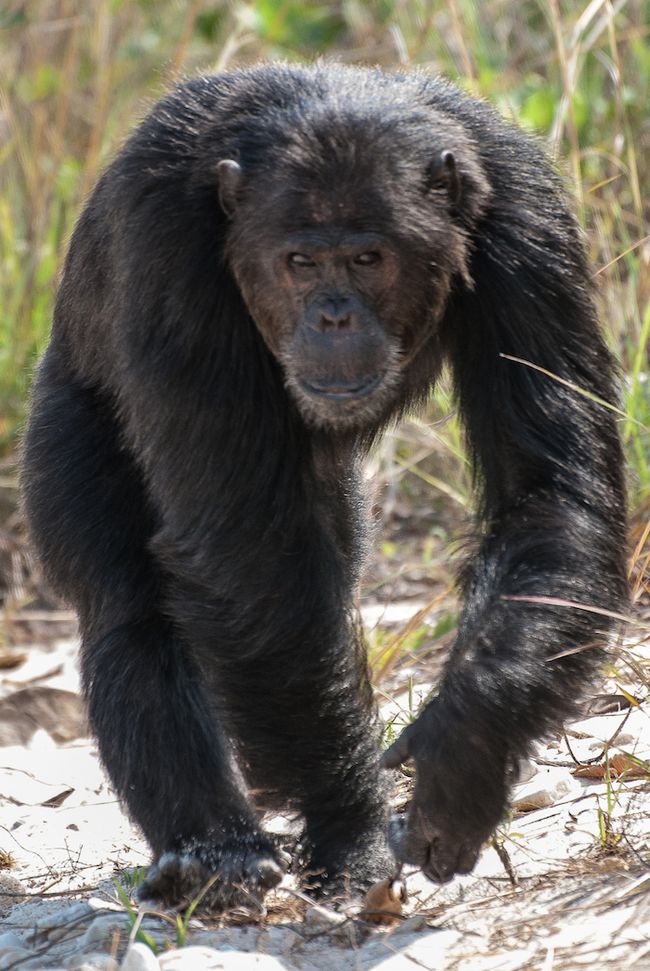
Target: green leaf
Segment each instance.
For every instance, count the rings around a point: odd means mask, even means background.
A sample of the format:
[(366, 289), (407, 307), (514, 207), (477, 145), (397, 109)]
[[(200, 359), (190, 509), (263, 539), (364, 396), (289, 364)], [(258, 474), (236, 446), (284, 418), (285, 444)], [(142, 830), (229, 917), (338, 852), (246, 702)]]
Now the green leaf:
[(549, 130), (552, 124), (555, 112), (556, 98), (549, 88), (541, 88), (532, 92), (524, 101), (520, 111), (520, 119), (523, 124), (538, 131), (545, 132)]

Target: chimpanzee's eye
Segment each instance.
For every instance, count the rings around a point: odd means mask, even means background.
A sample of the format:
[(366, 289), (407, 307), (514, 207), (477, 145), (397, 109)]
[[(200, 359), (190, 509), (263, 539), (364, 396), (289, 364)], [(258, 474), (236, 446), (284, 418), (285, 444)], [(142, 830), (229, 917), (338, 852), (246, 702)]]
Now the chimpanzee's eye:
[(381, 253), (374, 251), (367, 252), (361, 253), (354, 257), (353, 261), (356, 265), (366, 267), (375, 265), (381, 262)]
[(313, 267), (316, 265), (314, 260), (310, 257), (304, 254), (298, 253), (290, 253), (287, 259), (289, 266), (293, 268), (308, 268)]

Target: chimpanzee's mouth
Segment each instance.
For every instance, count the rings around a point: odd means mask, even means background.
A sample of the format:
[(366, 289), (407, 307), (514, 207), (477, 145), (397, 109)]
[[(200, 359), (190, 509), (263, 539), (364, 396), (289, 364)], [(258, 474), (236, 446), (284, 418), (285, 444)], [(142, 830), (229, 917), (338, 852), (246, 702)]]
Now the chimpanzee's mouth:
[(340, 379), (309, 381), (303, 379), (299, 380), (300, 385), (304, 391), (311, 395), (331, 400), (343, 401), (366, 396), (376, 389), (382, 380), (383, 374), (377, 374), (368, 379), (351, 381), (344, 381)]

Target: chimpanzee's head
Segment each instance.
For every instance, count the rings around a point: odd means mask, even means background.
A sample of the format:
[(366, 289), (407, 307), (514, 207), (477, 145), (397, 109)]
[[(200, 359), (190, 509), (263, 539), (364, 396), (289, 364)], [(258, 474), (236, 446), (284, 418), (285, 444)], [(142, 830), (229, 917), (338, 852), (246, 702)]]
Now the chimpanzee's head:
[(371, 427), (394, 403), (411, 362), (434, 335), (456, 277), (471, 285), (468, 265), (471, 230), (486, 202), (489, 190), (476, 156), (461, 135), (428, 137), (432, 119), (398, 119), (376, 131), (377, 112), (373, 112), (374, 132), (355, 119), (329, 118), (285, 140), (278, 150), (268, 152), (263, 166), (247, 163), (244, 151), (238, 160), (224, 159), (217, 166), (221, 206), (230, 220), (227, 254), (245, 302), (263, 338), (283, 368), (286, 383), (306, 422), (331, 429)]

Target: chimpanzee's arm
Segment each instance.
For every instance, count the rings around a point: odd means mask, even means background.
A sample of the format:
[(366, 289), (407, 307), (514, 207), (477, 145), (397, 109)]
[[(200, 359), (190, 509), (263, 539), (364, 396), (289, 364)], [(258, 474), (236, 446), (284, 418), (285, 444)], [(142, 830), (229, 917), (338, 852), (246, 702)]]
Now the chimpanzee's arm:
[[(603, 614), (574, 606), (617, 612), (625, 605), (625, 504), (622, 457), (614, 413), (594, 399), (616, 402), (613, 364), (598, 329), (582, 244), (556, 178), (543, 162), (534, 170), (534, 153), (523, 137), (512, 132), (520, 173), (494, 168), (497, 149), (487, 159), (494, 194), (491, 207), (476, 237), (472, 271), (474, 287), (459, 289), (445, 317), (443, 338), (452, 369), (481, 497), (482, 541), (461, 577), (465, 601), (457, 639), (438, 695), (388, 752), (384, 764), (395, 765), (409, 757), (416, 759), (419, 782), (399, 852), (437, 881), (472, 868), (479, 850), (504, 811), (509, 765), (537, 738), (571, 712), (583, 684), (596, 663), (614, 623)], [(529, 362), (557, 377), (508, 357)]]

